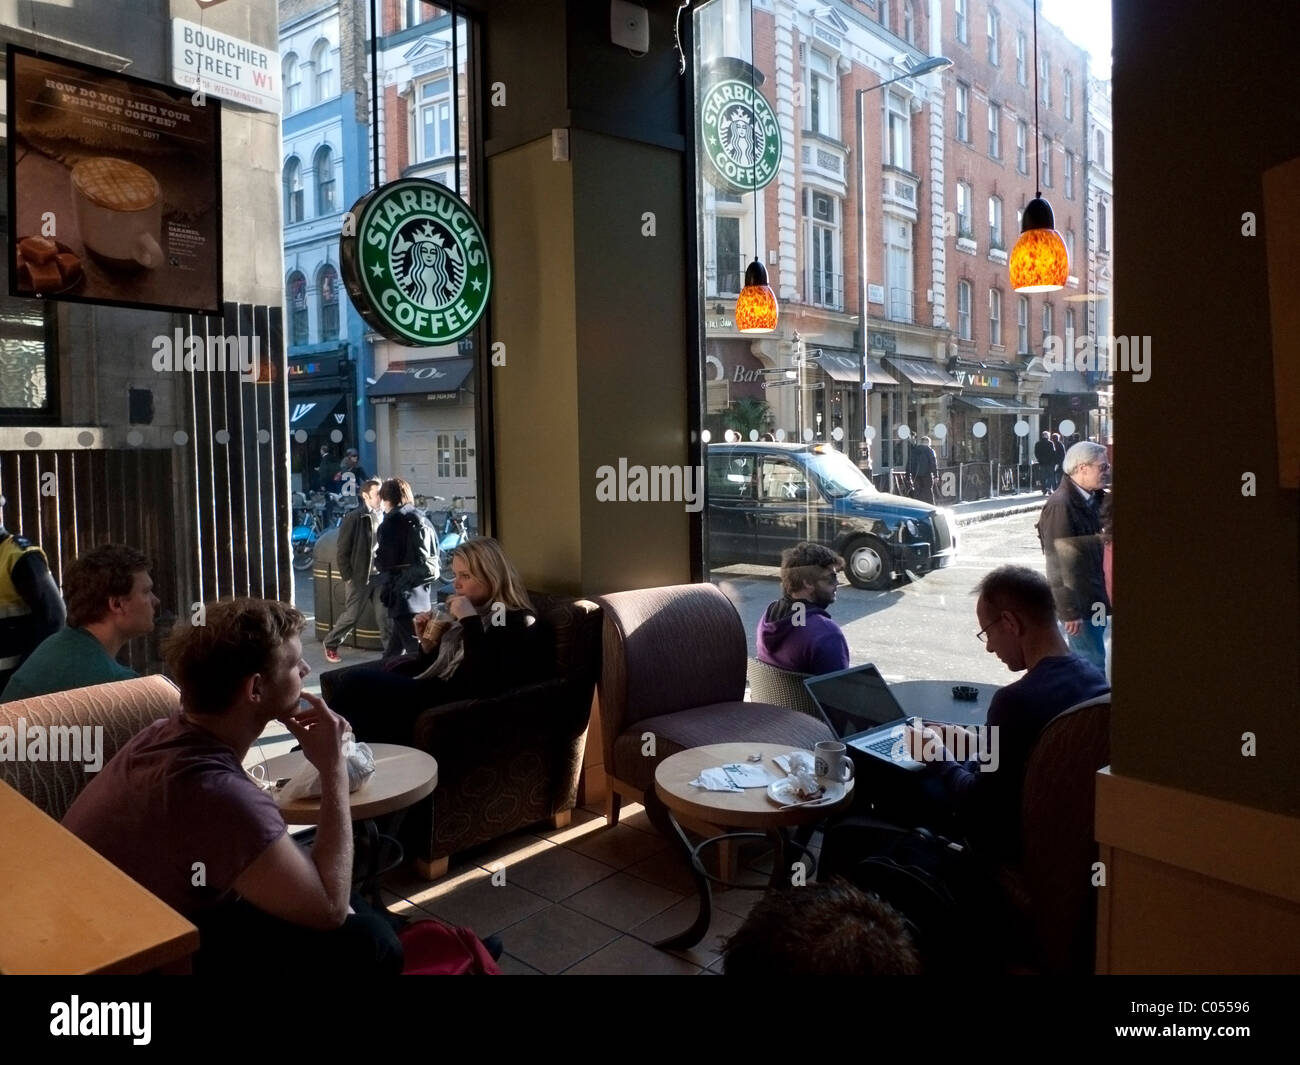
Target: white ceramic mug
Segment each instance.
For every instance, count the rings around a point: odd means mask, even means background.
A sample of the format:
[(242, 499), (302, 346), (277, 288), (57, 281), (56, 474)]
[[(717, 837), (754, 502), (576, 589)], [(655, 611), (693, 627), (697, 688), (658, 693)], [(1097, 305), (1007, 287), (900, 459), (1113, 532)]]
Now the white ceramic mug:
[(95, 157), (78, 162), (72, 169), (71, 178), (74, 209), (82, 243), (99, 258), (126, 265), (136, 265), (151, 269), (162, 265), (164, 255), (159, 244), (162, 219), (161, 189), (155, 177), (145, 169), (125, 160), (109, 157)]
[(833, 784), (844, 783), (854, 778), (854, 764), (847, 753), (846, 744), (836, 741), (819, 741), (814, 747), (814, 769), (818, 782), (824, 789)]

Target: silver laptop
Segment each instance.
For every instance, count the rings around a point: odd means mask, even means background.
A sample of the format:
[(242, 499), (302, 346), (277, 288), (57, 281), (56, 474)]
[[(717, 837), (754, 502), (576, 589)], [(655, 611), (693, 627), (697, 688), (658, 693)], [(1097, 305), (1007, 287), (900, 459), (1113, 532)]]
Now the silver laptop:
[(909, 720), (876, 667), (869, 664), (828, 674), (805, 678), (804, 684), (809, 694), (829, 720), (845, 744), (855, 751), (907, 771), (919, 771), (924, 765), (905, 752), (904, 728)]

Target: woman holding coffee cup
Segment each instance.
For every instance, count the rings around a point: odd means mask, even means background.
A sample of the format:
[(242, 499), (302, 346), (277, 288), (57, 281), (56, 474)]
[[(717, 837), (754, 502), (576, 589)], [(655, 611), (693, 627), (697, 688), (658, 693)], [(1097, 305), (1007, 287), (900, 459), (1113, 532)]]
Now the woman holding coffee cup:
[(357, 740), (409, 744), (415, 720), (427, 708), (465, 699), (484, 698), (547, 677), (550, 654), (521, 578), (494, 538), (481, 538), (465, 542), (452, 553), (453, 595), (436, 609), (414, 616), (415, 631), (420, 643), (420, 655), (393, 658), (378, 666), (360, 666), (326, 672), (321, 675), (322, 694), (332, 708), (351, 723)]

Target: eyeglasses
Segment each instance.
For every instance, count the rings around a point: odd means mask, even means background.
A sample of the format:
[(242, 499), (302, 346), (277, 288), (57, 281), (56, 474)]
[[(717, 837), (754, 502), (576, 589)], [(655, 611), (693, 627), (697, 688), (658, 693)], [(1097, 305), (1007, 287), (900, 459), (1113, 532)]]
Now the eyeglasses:
[(982, 629), (976, 635), (977, 639), (983, 644), (987, 644), (987, 633), (995, 626), (1001, 622), (1006, 615), (1005, 611), (999, 615), (998, 618)]

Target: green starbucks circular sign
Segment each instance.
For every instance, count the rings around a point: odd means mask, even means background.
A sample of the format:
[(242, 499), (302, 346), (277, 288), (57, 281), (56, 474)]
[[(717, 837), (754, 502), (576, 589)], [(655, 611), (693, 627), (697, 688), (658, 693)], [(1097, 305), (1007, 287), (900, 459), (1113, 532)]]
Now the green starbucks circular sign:
[(774, 179), (781, 159), (782, 145), (776, 115), (765, 97), (754, 89), (748, 81), (732, 77), (721, 77), (708, 83), (703, 94), (700, 112), (700, 134), (709, 166), (724, 184), (736, 191), (751, 191), (764, 187)]
[(470, 208), (449, 189), (430, 180), (412, 178), (389, 183), (361, 198), (346, 216), (339, 254), (348, 293), (363, 318), (384, 336), (412, 346), (437, 346), (458, 340), (472, 329), (485, 310), (491, 287), (491, 268), (484, 234)]

